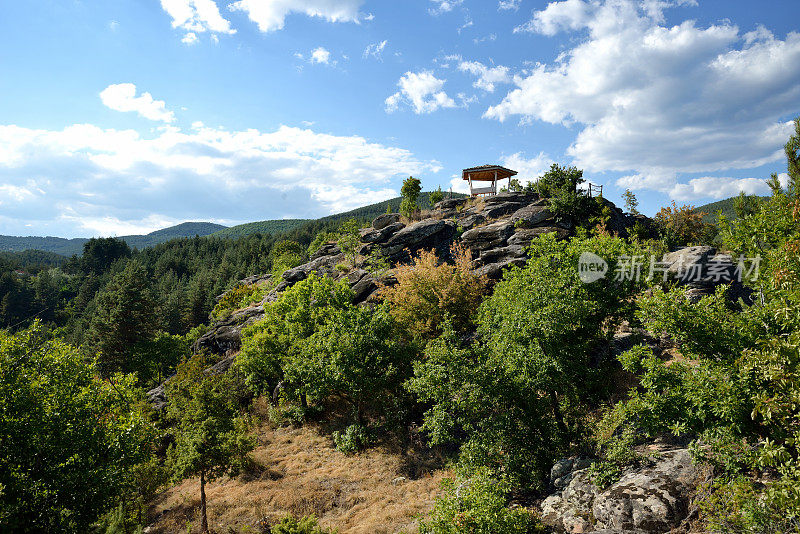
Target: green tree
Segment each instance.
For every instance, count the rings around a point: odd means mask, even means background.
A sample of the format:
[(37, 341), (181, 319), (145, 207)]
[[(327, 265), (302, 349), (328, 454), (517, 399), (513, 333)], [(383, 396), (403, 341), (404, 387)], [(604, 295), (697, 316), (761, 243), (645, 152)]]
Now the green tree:
[(401, 190), (401, 194), (402, 200), (400, 206), (400, 213), (410, 219), (419, 208), (417, 201), (421, 190), (421, 181), (411, 176), (404, 181)]
[(753, 215), (757, 211), (760, 200), (756, 195), (748, 195), (741, 191), (739, 195), (734, 200), (734, 211), (737, 218), (742, 218)]
[(614, 272), (617, 259), (624, 255), (641, 255), (642, 251), (618, 238), (604, 236), (560, 242), (550, 234), (532, 241), (531, 259), (525, 267), (513, 269), (496, 285), (493, 293), (480, 307), (478, 317), (478, 343), (465, 347), (448, 324), (442, 337), (428, 344), (424, 359), (414, 365), (414, 378), (408, 382), (410, 390), (431, 407), (425, 414), (423, 427), (435, 443), (460, 443), (460, 464), (473, 468), (486, 466), (520, 487), (542, 488), (552, 463), (582, 431), (590, 401), (600, 399), (607, 383), (604, 372), (594, 364), (593, 356), (599, 343), (606, 339), (615, 322), (631, 314), (626, 298), (640, 286), (634, 279), (615, 280), (610, 275), (589, 285), (579, 279), (578, 259), (582, 252), (591, 251), (609, 260), (609, 272)]
[(246, 462), (248, 452), (254, 448), (254, 440), (247, 435), (235, 393), (236, 387), (235, 370), (221, 375), (205, 372), (206, 362), (201, 356), (196, 356), (180, 364), (174, 378), (167, 383), (167, 395), (169, 399), (168, 416), (176, 422), (175, 433), (175, 444), (168, 452), (169, 463), (173, 467), (175, 480), (180, 480), (190, 476), (200, 476), (201, 520), (201, 532), (209, 532), (207, 517), (205, 483), (224, 475), (235, 475)]
[(638, 214), (638, 207), (639, 203), (634, 193), (630, 189), (626, 189), (623, 195), (626, 210), (632, 214)]
[(431, 206), (432, 206), (444, 199), (444, 194), (440, 185), (436, 190), (430, 193), (429, 199)]
[(351, 267), (355, 266), (358, 256), (358, 251), (361, 245), (360, 236), (360, 225), (356, 219), (352, 218), (342, 224), (339, 229), (339, 235), (337, 243), (341, 251), (345, 256)]
[(84, 532), (128, 490), (133, 468), (148, 459), (154, 431), (146, 419), (147, 408), (142, 391), (134, 387), (134, 377), (117, 375), (113, 380), (102, 381), (94, 375), (92, 362), (85, 360), (78, 350), (49, 335), (37, 321), (31, 328), (13, 335), (0, 331), (0, 530), (7, 532)]
[(150, 363), (142, 360), (141, 345), (153, 339), (156, 330), (155, 307), (148, 285), (148, 277), (146, 269), (138, 261), (130, 261), (122, 272), (116, 275), (97, 295), (95, 312), (87, 335), (89, 346), (99, 354), (98, 366), (102, 376), (109, 376), (118, 371), (139, 373), (143, 378), (147, 375), (146, 368)]
[(787, 189), (789, 196), (793, 198), (800, 198), (800, 117), (794, 118), (794, 133), (790, 137), (785, 146), (785, 152), (787, 159), (787, 172), (789, 176), (789, 181)]
[(122, 240), (114, 238), (92, 238), (83, 245), (83, 253), (80, 261), (82, 270), (87, 273), (92, 273), (99, 274), (108, 271), (113, 263), (122, 258), (127, 258), (131, 256), (131, 252), (130, 248), (126, 242)]

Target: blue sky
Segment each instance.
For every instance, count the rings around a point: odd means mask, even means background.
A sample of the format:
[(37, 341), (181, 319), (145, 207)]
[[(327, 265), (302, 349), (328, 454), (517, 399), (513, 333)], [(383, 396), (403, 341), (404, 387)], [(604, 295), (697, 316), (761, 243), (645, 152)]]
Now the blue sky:
[(462, 187), (461, 168), (487, 163), (506, 164), (526, 179), (540, 175), (552, 162), (576, 165), (616, 203), (626, 187), (634, 190), (648, 215), (669, 202), (700, 204), (744, 191), (766, 194), (765, 177), (786, 171), (781, 149), (791, 130), (790, 120), (800, 113), (800, 4), (795, 0), (641, 0), (568, 0), (549, 3), (531, 0), (239, 0), (3, 1), (0, 30), (0, 234), (82, 236), (141, 233), (188, 220), (208, 220), (230, 225), (262, 219), (323, 216), (398, 195), (402, 179), (412, 174), (422, 180), (424, 189)]

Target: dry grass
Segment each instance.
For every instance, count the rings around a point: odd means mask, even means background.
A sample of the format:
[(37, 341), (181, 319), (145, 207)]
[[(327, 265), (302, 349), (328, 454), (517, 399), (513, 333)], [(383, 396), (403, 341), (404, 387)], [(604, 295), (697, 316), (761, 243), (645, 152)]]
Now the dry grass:
[[(257, 433), (259, 445), (252, 455), (261, 468), (234, 479), (224, 479), (207, 485), (209, 526), (217, 533), (240, 532), (260, 532), (257, 524), (272, 525), (288, 513), (298, 517), (315, 513), (323, 526), (337, 528), (341, 534), (378, 534), (416, 531), (416, 517), (431, 510), (442, 479), (450, 473), (442, 470), (420, 469), (418, 465), (409, 465), (409, 457), (384, 447), (377, 447), (355, 456), (346, 456), (335, 449), (331, 439), (314, 426), (298, 428), (272, 428), (264, 424)], [(190, 523), (194, 531), (199, 531), (199, 480), (190, 479), (164, 492), (150, 507), (150, 517), (155, 518), (151, 532), (163, 533), (186, 532)], [(416, 471), (423, 474), (414, 480), (410, 474)]]

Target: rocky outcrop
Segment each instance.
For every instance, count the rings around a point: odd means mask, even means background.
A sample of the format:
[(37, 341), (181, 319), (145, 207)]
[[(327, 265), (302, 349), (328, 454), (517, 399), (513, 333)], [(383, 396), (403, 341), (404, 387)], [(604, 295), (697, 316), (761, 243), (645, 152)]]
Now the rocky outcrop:
[(657, 268), (663, 280), (671, 279), (687, 288), (687, 294), (692, 301), (697, 301), (701, 298), (714, 292), (715, 288), (722, 284), (731, 284), (731, 296), (735, 301), (740, 297), (747, 299), (749, 295), (742, 286), (740, 269), (749, 267), (742, 265), (734, 264), (733, 260), (730, 255), (718, 253), (716, 248), (709, 246), (693, 246), (681, 248), (665, 254)]
[(575, 533), (601, 532), (605, 531), (616, 532), (663, 533), (675, 528), (687, 517), (689, 510), (689, 496), (703, 474), (703, 468), (694, 463), (687, 448), (657, 452), (647, 466), (627, 470), (618, 481), (604, 490), (597, 488), (589, 478), (588, 462), (584, 460), (563, 460), (556, 464), (551, 472), (551, 481), (556, 493), (547, 497), (541, 504), (543, 522), (562, 532)]
[[(393, 266), (408, 261), (421, 250), (434, 250), (443, 259), (448, 258), (454, 242), (472, 251), (476, 274), (495, 280), (501, 278), (503, 271), (510, 267), (523, 265), (527, 259), (527, 248), (533, 238), (546, 233), (555, 233), (558, 238), (567, 238), (572, 232), (571, 225), (559, 219), (558, 214), (552, 212), (548, 199), (541, 199), (534, 193), (511, 192), (480, 199), (445, 199), (435, 205), (428, 218), (405, 224), (398, 213), (385, 214), (376, 218), (369, 227), (360, 231), (361, 247), (357, 264), (351, 267), (336, 242), (325, 243), (312, 255), (307, 263), (284, 272), (280, 280), (260, 305), (236, 312), (224, 320), (213, 325), (210, 331), (198, 340), (194, 350), (205, 349), (221, 355), (239, 349), (241, 329), (263, 316), (263, 304), (276, 299), (279, 293), (308, 277), (312, 272), (338, 280), (346, 279), (355, 294), (354, 302), (358, 304), (375, 300), (381, 284), (390, 285), (391, 277), (380, 282), (369, 270), (366, 258), (375, 253), (381, 255)], [(606, 200), (609, 205), (623, 230), (626, 223), (624, 213)], [(265, 283), (270, 280), (268, 275), (264, 277), (254, 276), (241, 282), (245, 283)]]

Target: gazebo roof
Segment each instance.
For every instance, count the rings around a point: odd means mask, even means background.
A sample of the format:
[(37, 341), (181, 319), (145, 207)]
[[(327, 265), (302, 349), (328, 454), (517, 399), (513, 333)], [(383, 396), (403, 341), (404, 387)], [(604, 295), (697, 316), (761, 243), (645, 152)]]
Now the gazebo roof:
[(508, 178), (517, 175), (517, 172), (498, 165), (482, 165), (480, 166), (464, 169), (463, 168), (462, 175), (463, 180), (482, 181), (490, 181)]

